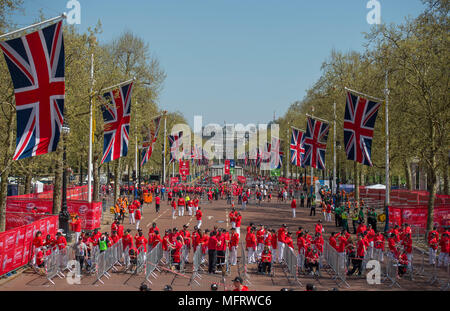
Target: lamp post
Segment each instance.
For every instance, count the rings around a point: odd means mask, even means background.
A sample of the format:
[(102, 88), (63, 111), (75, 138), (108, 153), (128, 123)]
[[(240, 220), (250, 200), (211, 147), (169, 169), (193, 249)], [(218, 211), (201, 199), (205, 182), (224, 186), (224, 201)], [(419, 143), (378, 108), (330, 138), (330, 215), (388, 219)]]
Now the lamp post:
[(72, 240), (69, 234), (69, 222), (70, 216), (67, 210), (67, 174), (66, 151), (66, 141), (67, 136), (70, 132), (70, 128), (64, 123), (62, 127), (62, 132), (65, 137), (63, 141), (64, 145), (63, 148), (63, 172), (62, 195), (62, 199), (61, 210), (59, 214), (59, 226), (63, 231), (66, 235), (68, 243)]

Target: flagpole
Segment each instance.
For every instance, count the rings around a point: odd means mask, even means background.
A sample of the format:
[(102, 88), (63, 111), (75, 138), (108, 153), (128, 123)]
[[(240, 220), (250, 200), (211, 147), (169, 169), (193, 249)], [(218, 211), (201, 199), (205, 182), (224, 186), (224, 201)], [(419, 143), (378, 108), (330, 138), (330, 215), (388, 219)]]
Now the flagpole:
[(306, 116), (326, 123), (329, 123), (329, 121), (316, 117), (312, 115), (306, 114)]
[(374, 99), (374, 100), (382, 102), (384, 100), (373, 96), (371, 96), (366, 94), (353, 90), (346, 87), (344, 89), (351, 92), (356, 94), (359, 95), (372, 99)]
[(388, 72), (386, 69), (385, 80), (385, 123), (386, 145), (386, 157), (385, 180), (386, 185), (385, 198), (385, 213), (386, 217), (385, 224), (385, 232), (389, 231), (389, 221), (388, 217), (389, 213), (388, 207), (390, 204), (390, 183), (389, 176), (390, 172), (389, 151), (389, 122), (388, 111), (389, 113), (388, 106), (389, 97), (388, 78)]
[(93, 123), (93, 105), (92, 103), (93, 95), (94, 71), (94, 55), (95, 54), (91, 53), (91, 64), (90, 77), (91, 81), (90, 96), (90, 122), (89, 141), (89, 145), (88, 166), (88, 202), (91, 203), (92, 201), (92, 153), (93, 143), (92, 139)]
[(133, 79), (130, 79), (126, 81), (124, 81), (120, 83), (110, 86), (105, 88), (100, 91), (101, 92), (114, 88), (119, 87), (128, 83), (130, 83), (136, 80), (134, 79), (136, 78), (131, 78)]
[(61, 15), (44, 21), (31, 25), (27, 26), (17, 30), (4, 34), (0, 36), (0, 39), (11, 36), (20, 32), (22, 32), (26, 30), (40, 26), (47, 23), (54, 22), (58, 22), (63, 19), (67, 18), (67, 17), (66, 13), (62, 13)]
[(333, 105), (334, 109), (334, 122), (333, 145), (333, 183), (331, 191), (332, 191), (332, 194), (336, 194), (336, 188), (337, 190), (336, 183), (336, 105), (335, 101)]
[(166, 180), (165, 178), (166, 176), (165, 154), (166, 154), (166, 121), (167, 119), (165, 115), (164, 117), (164, 129), (163, 146), (163, 150), (164, 148), (163, 155), (163, 184), (165, 184)]
[[(286, 178), (289, 178), (289, 168), (290, 156), (290, 152), (289, 137), (289, 133), (290, 129), (288, 126), (287, 131), (287, 142), (288, 142), (287, 146), (286, 161)], [(289, 126), (289, 123), (288, 124)]]

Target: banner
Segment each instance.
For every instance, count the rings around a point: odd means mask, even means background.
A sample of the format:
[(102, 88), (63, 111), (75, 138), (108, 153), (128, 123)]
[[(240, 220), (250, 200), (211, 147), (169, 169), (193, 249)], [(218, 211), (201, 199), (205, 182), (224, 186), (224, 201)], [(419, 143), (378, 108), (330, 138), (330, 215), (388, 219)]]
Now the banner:
[(180, 158), (179, 165), (179, 172), (180, 176), (185, 176), (189, 175), (189, 160), (181, 160)]
[[(404, 223), (408, 223), (408, 224), (423, 230), (425, 230), (427, 221), (428, 211), (428, 207), (425, 205), (415, 205), (417, 206), (399, 207), (393, 206), (389, 206), (388, 210), (389, 214), (389, 225), (392, 226), (396, 224), (400, 226)], [(433, 223), (435, 227), (450, 226), (450, 205), (445, 207), (435, 207)]]
[(224, 163), (224, 175), (230, 175), (230, 160), (225, 160)]
[(179, 178), (177, 177), (171, 177), (170, 180), (170, 185), (171, 185), (179, 183)]
[(219, 183), (221, 180), (221, 176), (214, 176), (216, 177), (212, 177), (211, 179), (213, 183)]
[(275, 169), (272, 169), (270, 172), (271, 175), (269, 176), (274, 177), (280, 177), (281, 173), (281, 169), (279, 168)]
[(246, 184), (246, 177), (244, 176), (237, 176), (237, 178), (238, 182), (242, 184)]
[(58, 216), (48, 216), (24, 226), (17, 227), (4, 232), (0, 233), (0, 275), (5, 274), (22, 266), (28, 264), (32, 257), (32, 243), (37, 231), (41, 231), (43, 238), (48, 234), (55, 236), (58, 228)]

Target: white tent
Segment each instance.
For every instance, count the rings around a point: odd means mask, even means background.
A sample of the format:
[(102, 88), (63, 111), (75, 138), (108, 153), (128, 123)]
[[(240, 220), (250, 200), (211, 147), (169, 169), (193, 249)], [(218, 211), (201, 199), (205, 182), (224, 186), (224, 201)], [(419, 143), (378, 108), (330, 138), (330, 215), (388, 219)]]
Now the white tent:
[(34, 182), (32, 182), (33, 190), (34, 188), (34, 193), (39, 193), (43, 192), (43, 188), (44, 184), (42, 182), (38, 181)]
[(386, 186), (381, 184), (374, 184), (376, 185), (367, 186), (366, 189), (376, 189), (385, 190), (386, 188)]

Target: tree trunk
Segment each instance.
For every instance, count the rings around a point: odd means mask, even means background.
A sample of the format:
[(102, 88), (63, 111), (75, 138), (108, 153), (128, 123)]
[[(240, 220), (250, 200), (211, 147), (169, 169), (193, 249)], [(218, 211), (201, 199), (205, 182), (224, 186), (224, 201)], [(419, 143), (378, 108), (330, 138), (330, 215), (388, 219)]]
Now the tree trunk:
[(412, 189), (412, 184), (413, 186), (412, 180), (412, 176), (411, 167), (407, 160), (405, 159), (403, 164), (404, 166), (405, 172), (405, 176), (407, 189), (411, 191)]
[(63, 161), (62, 157), (63, 151), (63, 137), (61, 137), (57, 147), (56, 153), (55, 174), (53, 193), (53, 203), (52, 214), (59, 214), (61, 208), (62, 198), (62, 190), (63, 168)]
[(98, 160), (98, 156), (94, 156), (93, 159), (93, 190), (92, 201), (98, 202), (99, 200), (99, 173)]
[(13, 124), (15, 112), (13, 108), (7, 105), (10, 109), (9, 114), (8, 125), (7, 127), (9, 130), (6, 142), (7, 149), (4, 156), (2, 169), (1, 173), (0, 194), (0, 232), (4, 232), (6, 229), (6, 211), (7, 191), (8, 179), (10, 171), (9, 162), (13, 152), (13, 145), (12, 147), (13, 139)]
[(445, 195), (449, 195), (449, 167), (448, 165), (444, 165), (443, 180), (444, 178), (444, 190), (443, 194)]
[(32, 172), (33, 173), (31, 168), (28, 169), (30, 170), (27, 170), (25, 178), (24, 193), (26, 194), (30, 194), (31, 192)]

